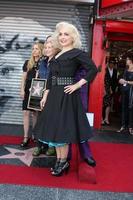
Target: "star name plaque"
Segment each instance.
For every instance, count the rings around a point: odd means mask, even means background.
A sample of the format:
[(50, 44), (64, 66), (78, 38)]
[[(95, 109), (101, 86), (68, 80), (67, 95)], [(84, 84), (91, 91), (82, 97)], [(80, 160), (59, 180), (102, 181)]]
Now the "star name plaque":
[(40, 102), (43, 96), (43, 94), (46, 88), (46, 79), (33, 78), (32, 81), (30, 91), (28, 102), (28, 104), (27, 108), (29, 109), (41, 111), (40, 104)]

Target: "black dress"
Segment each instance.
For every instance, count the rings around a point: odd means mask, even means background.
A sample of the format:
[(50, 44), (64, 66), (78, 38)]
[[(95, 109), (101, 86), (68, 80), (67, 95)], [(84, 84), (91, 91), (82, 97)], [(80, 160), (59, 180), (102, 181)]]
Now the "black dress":
[(106, 94), (105, 95), (103, 99), (103, 108), (105, 108), (109, 106), (110, 108), (112, 100), (111, 87), (111, 83), (110, 78), (109, 80), (107, 76), (105, 73), (104, 81), (104, 85)]
[(28, 63), (28, 60), (26, 60), (23, 66), (23, 72), (27, 72), (27, 74), (25, 84), (25, 88), (24, 89), (25, 93), (23, 102), (22, 107), (23, 110), (29, 110), (27, 107), (28, 104), (29, 94), (30, 93), (29, 90), (31, 86), (32, 78), (35, 78), (36, 74), (36, 69), (37, 71), (36, 64), (35, 67), (34, 67), (30, 70), (29, 71), (27, 67)]
[(71, 94), (66, 94), (64, 91), (64, 85), (52, 85), (52, 77), (75, 77), (75, 75), (80, 66), (83, 66), (87, 71), (86, 77), (82, 77), (90, 83), (97, 74), (97, 69), (94, 63), (88, 58), (88, 54), (78, 49), (73, 49), (64, 53), (57, 58), (52, 58), (49, 65), (50, 69), (50, 72), (46, 88), (50, 90), (47, 99), (45, 106), (41, 113), (39, 117), (34, 131), (36, 132), (37, 138), (43, 141), (57, 143), (78, 143), (83, 141), (87, 141), (92, 135), (92, 132), (84, 109), (81, 100), (79, 90), (77, 90)]
[[(112, 103), (112, 100), (113, 96), (115, 93), (116, 88), (118, 84), (117, 75), (117, 70), (115, 69), (113, 69), (113, 74), (111, 78), (109, 71), (109, 70), (110, 69), (106, 68), (104, 80), (104, 85), (106, 94), (105, 95), (103, 99), (103, 107), (105, 108), (109, 106), (110, 107)], [(111, 92), (112, 89), (112, 94)]]
[[(128, 128), (126, 127), (133, 128), (133, 85), (127, 84), (126, 86), (122, 86), (121, 88), (122, 94), (122, 103), (121, 101), (122, 105), (122, 127)], [(127, 81), (133, 81), (133, 72), (126, 70), (124, 73), (123, 78)]]

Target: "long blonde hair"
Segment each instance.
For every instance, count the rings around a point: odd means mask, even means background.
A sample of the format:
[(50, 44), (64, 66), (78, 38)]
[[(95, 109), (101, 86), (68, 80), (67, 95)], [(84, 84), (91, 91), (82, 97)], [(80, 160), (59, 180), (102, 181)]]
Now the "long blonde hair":
[(56, 42), (56, 46), (61, 49), (63, 48), (61, 47), (58, 40), (60, 29), (63, 27), (67, 29), (69, 34), (70, 34), (73, 39), (73, 48), (78, 48), (80, 49), (82, 44), (81, 43), (81, 38), (80, 34), (78, 30), (73, 24), (66, 22), (60, 22), (56, 25), (56, 29), (55, 32), (53, 36)]
[[(33, 53), (31, 53), (31, 56), (28, 62), (28, 63), (27, 67), (28, 71), (32, 69), (36, 63), (35, 60), (34, 55), (33, 57)], [(38, 43), (34, 43), (32, 49), (36, 44), (38, 46), (39, 50), (39, 57), (40, 59), (43, 55), (43, 51), (44, 45), (42, 43), (36, 42)]]

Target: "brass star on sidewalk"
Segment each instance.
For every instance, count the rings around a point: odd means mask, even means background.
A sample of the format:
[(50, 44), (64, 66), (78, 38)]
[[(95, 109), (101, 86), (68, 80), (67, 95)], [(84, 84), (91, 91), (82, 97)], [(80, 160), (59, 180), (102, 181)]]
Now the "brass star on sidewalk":
[[(5, 147), (3, 148), (7, 149), (10, 153), (6, 155), (0, 156), (0, 159), (12, 159), (16, 158), (22, 161), (25, 165), (30, 166), (32, 162), (32, 161), (34, 158), (32, 155), (32, 154), (34, 150), (34, 148), (30, 148), (26, 150), (20, 150), (15, 148)], [(40, 155), (39, 158), (46, 157), (45, 155)]]

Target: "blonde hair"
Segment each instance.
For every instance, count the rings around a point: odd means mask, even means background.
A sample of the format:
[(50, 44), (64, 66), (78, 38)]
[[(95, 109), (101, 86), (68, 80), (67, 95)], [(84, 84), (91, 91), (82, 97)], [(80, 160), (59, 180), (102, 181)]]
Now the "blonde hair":
[[(27, 69), (30, 70), (34, 67), (35, 63), (35, 60), (33, 55), (31, 52), (31, 56), (28, 62)], [(44, 45), (42, 43), (36, 42), (38, 43), (34, 43), (33, 46), (33, 48), (36, 44), (38, 46), (39, 50), (39, 57), (40, 59), (43, 55), (43, 51)]]
[(47, 41), (44, 43), (44, 48), (46, 48), (46, 45), (50, 43), (54, 49), (55, 53), (55, 55), (61, 51), (60, 48), (57, 47), (55, 39), (53, 36), (50, 36), (50, 41), (45, 40)]
[(63, 27), (68, 30), (68, 32), (73, 39), (73, 48), (78, 48), (80, 49), (82, 44), (81, 43), (81, 37), (79, 32), (76, 27), (72, 24), (67, 22), (59, 22), (56, 26), (56, 28), (55, 32), (53, 36), (54, 39), (55, 37), (56, 45), (57, 47), (61, 49), (63, 48), (61, 47), (58, 40), (60, 29)]

